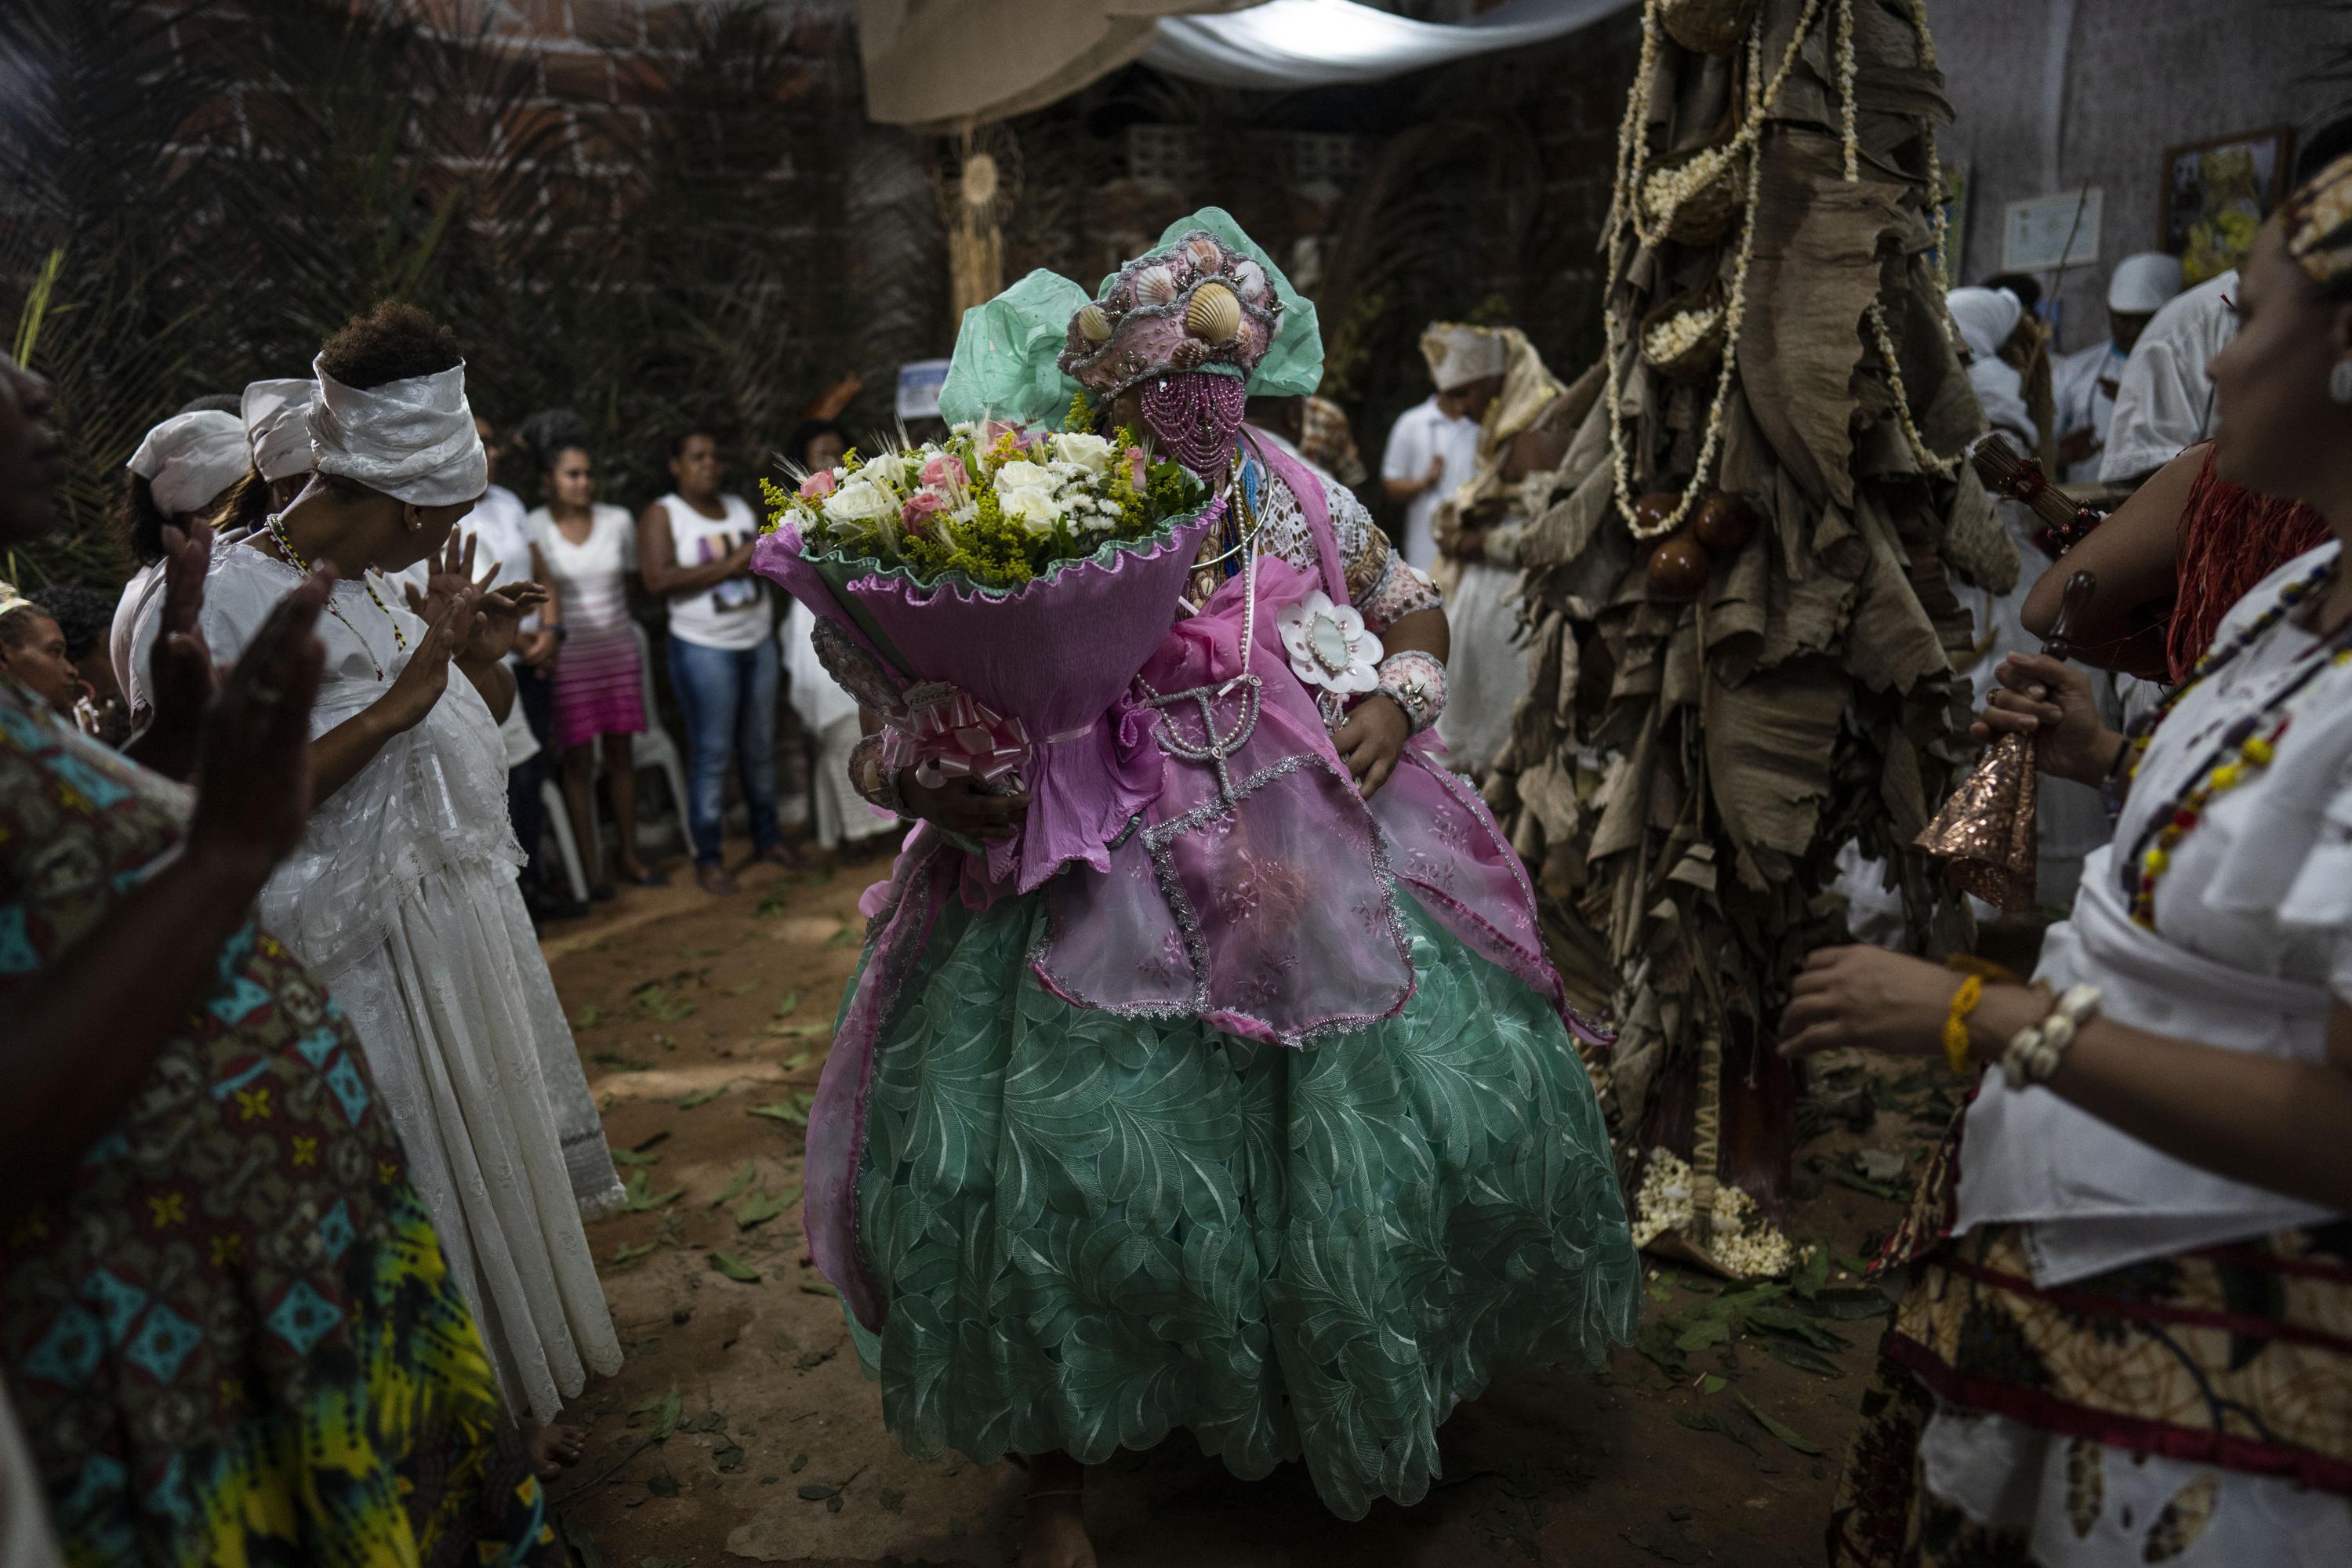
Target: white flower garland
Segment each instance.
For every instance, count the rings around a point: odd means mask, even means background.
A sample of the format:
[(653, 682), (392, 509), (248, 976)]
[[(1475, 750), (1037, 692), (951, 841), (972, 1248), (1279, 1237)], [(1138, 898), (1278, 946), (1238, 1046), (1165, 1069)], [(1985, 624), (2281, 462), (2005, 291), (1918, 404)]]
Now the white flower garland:
[[(1603, 236), (1610, 258), (1604, 296), (1606, 378), (1614, 496), (1618, 511), (1637, 542), (1663, 538), (1682, 526), (1706, 488), (1717, 458), (1744, 319), (1761, 170), (1760, 131), (1821, 13), (1822, 0), (1808, 0), (1770, 84), (1759, 90), (1763, 24), (1761, 6), (1750, 26), (1746, 79), (1748, 103), (1739, 131), (1725, 144), (1706, 150), (1679, 169), (1653, 173), (1647, 169), (1647, 126), (1657, 63), (1659, 0), (1646, 0), (1637, 77), (1621, 122), (1617, 175)], [(1726, 341), (1722, 363), (1693, 475), (1672, 512), (1647, 527), (1637, 521), (1622, 409), (1622, 369), (1630, 334), (1614, 302), (1622, 281), (1627, 229), (1643, 249), (1663, 245), (1682, 204), (1714, 182), (1743, 149), (1748, 156), (1748, 184), (1731, 289), (1719, 316)], [(1845, 182), (1860, 180), (1852, 0), (1832, 0), (1835, 62), (1842, 101), (1841, 138)], [(1874, 301), (1868, 317), (1886, 365), (1899, 422), (1922, 468), (1942, 479), (1953, 477), (1958, 461), (1939, 458), (1925, 447), (1912, 414), (1882, 309)], [(1938, 258), (1948, 253), (1948, 217), (1934, 129), (1923, 121), (1933, 237)], [(1910, 0), (1923, 63), (1932, 68), (1936, 59), (1923, 0)], [(1652, 335), (1656, 338), (1683, 323), (1680, 316)], [(1939, 305), (1945, 283), (1937, 265), (1937, 290)], [(1670, 199), (1672, 205), (1660, 212), (1653, 202)], [(1957, 331), (1944, 311), (1947, 335)]]

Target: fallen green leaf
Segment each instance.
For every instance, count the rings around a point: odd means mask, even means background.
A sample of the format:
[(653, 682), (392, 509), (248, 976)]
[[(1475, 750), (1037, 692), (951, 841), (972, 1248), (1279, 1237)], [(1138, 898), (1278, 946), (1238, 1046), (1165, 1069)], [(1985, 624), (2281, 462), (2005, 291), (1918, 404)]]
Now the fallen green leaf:
[(731, 1082), (689, 1092), (677, 1102), (677, 1107), (681, 1110), (690, 1110), (706, 1103), (724, 1094), (731, 1086)]
[(647, 1489), (653, 1495), (659, 1498), (673, 1499), (679, 1495), (679, 1484), (674, 1475), (665, 1469), (654, 1474), (647, 1481)]
[(797, 1473), (803, 1469), (809, 1462), (809, 1456), (805, 1453), (799, 1453), (792, 1460), (788, 1468), (791, 1472)]
[(1741, 1407), (1775, 1438), (1797, 1452), (1809, 1456), (1822, 1456), (1826, 1450), (1765, 1413), (1743, 1394), (1736, 1395)]
[(1762, 1453), (1761, 1439), (1755, 1427), (1743, 1418), (1712, 1408), (1696, 1410), (1684, 1410), (1674, 1413), (1676, 1423), (1693, 1430), (1717, 1432), (1730, 1438), (1759, 1456)]
[(839, 1489), (822, 1483), (803, 1483), (796, 1491), (802, 1500), (821, 1501), (837, 1495)]
[(750, 1187), (757, 1175), (754, 1162), (746, 1160), (724, 1191), (708, 1204), (708, 1208), (716, 1209), (733, 1200)]
[(591, 1063), (616, 1071), (632, 1072), (649, 1070), (655, 1063), (627, 1057), (613, 1052), (597, 1052), (590, 1057)]
[(759, 1271), (730, 1253), (714, 1252), (709, 1255), (708, 1262), (710, 1268), (734, 1280), (749, 1283), (760, 1283), (761, 1279)]
[(776, 1018), (780, 1019), (789, 1016), (800, 1005), (803, 995), (797, 989), (786, 994), (777, 1004), (772, 1016)]
[(827, 947), (836, 948), (846, 945), (853, 940), (856, 934), (856, 927), (845, 921), (839, 930), (828, 940)]
[(1809, 1249), (1803, 1261), (1797, 1269), (1791, 1281), (1792, 1288), (1799, 1296), (1811, 1299), (1826, 1285), (1829, 1267), (1829, 1255), (1826, 1247), (1816, 1245)]
[(746, 1458), (745, 1450), (739, 1445), (730, 1444), (716, 1450), (712, 1457), (718, 1468), (723, 1472), (731, 1472), (740, 1468)]
[(801, 1038), (827, 1033), (827, 1026), (813, 1023), (771, 1023), (765, 1030), (767, 1037), (778, 1038)]
[(1843, 1375), (1842, 1369), (1834, 1363), (1805, 1344), (1774, 1336), (1765, 1336), (1759, 1342), (1768, 1352), (1793, 1367), (1827, 1378), (1837, 1378)]
[(801, 1292), (804, 1293), (832, 1297), (838, 1297), (838, 1291), (832, 1285), (820, 1281), (811, 1281), (803, 1280), (797, 1286)]
[(677, 1199), (684, 1192), (683, 1186), (673, 1188), (665, 1193), (656, 1194), (651, 1189), (649, 1178), (643, 1170), (632, 1173), (625, 1187), (625, 1211), (633, 1213), (646, 1212), (661, 1207)]
[(682, 1406), (682, 1401), (679, 1388), (674, 1384), (665, 1394), (645, 1401), (634, 1409), (632, 1414), (651, 1414), (656, 1417), (652, 1441), (663, 1441), (677, 1428)]
[(735, 1211), (734, 1217), (740, 1230), (750, 1230), (788, 1212), (802, 1195), (798, 1188), (788, 1194), (772, 1196), (763, 1192), (752, 1194)]
[(738, 996), (745, 994), (756, 988), (759, 983), (755, 981), (749, 981), (728, 988), (728, 995)]
[(801, 1106), (791, 1101), (779, 1101), (749, 1109), (747, 1114), (790, 1122), (803, 1126), (807, 1125), (807, 1113)]
[(610, 1260), (614, 1266), (625, 1266), (646, 1256), (658, 1249), (658, 1243), (648, 1243), (632, 1246), (626, 1245), (618, 1247)]
[(1828, 1179), (1853, 1190), (1891, 1201), (1906, 1202), (1910, 1195), (1907, 1191), (1867, 1180), (1841, 1166), (1832, 1166), (1825, 1173)]
[(1727, 1379), (1718, 1374), (1709, 1373), (1703, 1376), (1700, 1386), (1702, 1394), (1709, 1395), (1720, 1393), (1727, 1384)]
[(788, 1073), (795, 1070), (809, 1061), (810, 1052), (803, 1050), (785, 1059), (778, 1064), (779, 1069)]
[(599, 1005), (588, 1004), (572, 1021), (572, 1026), (576, 1031), (595, 1028), (606, 1020), (606, 1011)]
[(656, 1153), (646, 1153), (633, 1150), (615, 1150), (610, 1152), (614, 1163), (621, 1166), (649, 1166), (659, 1162), (663, 1156)]

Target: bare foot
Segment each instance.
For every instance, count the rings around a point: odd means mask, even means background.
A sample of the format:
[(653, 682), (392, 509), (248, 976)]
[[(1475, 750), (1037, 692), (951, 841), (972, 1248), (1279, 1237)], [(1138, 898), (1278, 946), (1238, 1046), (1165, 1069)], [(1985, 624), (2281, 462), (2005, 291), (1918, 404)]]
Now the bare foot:
[(559, 1420), (537, 1426), (527, 1436), (527, 1448), (533, 1471), (541, 1480), (554, 1480), (565, 1469), (579, 1463), (584, 1453), (585, 1431), (581, 1428), (562, 1424)]
[(1097, 1568), (1097, 1558), (1084, 1526), (1085, 1468), (1065, 1453), (1031, 1455), (1021, 1568)]
[(1097, 1568), (1097, 1560), (1085, 1529), (1083, 1491), (1058, 1489), (1032, 1491), (1027, 1498), (1020, 1568)]

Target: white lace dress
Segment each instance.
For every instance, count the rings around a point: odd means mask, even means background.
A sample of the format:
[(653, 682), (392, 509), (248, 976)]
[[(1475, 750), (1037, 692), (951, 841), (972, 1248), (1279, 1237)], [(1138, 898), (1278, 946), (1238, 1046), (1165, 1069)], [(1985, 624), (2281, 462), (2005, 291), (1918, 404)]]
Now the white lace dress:
[[(261, 898), (262, 924), (292, 948), (352, 1021), (453, 1271), (464, 1286), (511, 1408), (548, 1420), (596, 1373), (617, 1372), (623, 1359), (581, 1222), (618, 1205), (622, 1193), (571, 1034), (515, 882), (521, 858), (507, 816), (505, 758), (495, 721), (473, 685), (453, 668), (445, 694), (424, 721), (388, 742), (353, 778), (316, 807), (299, 847), (268, 880)], [(404, 608), (380, 609), (360, 583), (340, 583), (318, 628), (327, 664), (311, 729), (319, 736), (377, 700), (406, 661), (394, 627), (414, 647), (426, 628)], [(244, 544), (223, 544), (214, 553), (201, 625), (215, 660), (233, 661), (299, 576), (291, 568)]]

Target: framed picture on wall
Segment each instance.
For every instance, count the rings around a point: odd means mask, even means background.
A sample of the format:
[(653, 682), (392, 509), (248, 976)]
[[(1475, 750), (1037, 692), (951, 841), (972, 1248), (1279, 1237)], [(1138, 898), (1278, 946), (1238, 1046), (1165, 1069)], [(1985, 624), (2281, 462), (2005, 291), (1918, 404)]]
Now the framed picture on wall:
[(2265, 216), (2283, 199), (2290, 169), (2293, 128), (2281, 126), (2170, 148), (2165, 153), (2159, 242), (2164, 249), (2181, 258), (2185, 282), (2191, 285), (2211, 279), (2242, 262)]

